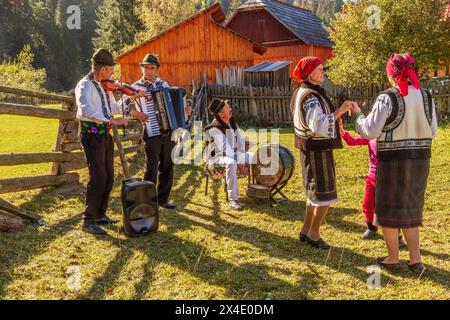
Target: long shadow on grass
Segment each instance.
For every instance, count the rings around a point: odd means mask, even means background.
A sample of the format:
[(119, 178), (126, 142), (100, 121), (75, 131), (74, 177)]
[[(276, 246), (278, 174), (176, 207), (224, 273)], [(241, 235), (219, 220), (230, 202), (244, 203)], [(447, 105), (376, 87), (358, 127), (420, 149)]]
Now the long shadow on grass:
[[(182, 226), (189, 226), (196, 225), (218, 235), (224, 234), (223, 230), (226, 230), (224, 237), (239, 241), (244, 241), (258, 248), (269, 256), (280, 259), (291, 260), (293, 259), (318, 265), (325, 265), (335, 271), (343, 272), (359, 279), (365, 283), (368, 277), (366, 272), (366, 268), (371, 265), (376, 265), (375, 257), (370, 257), (356, 253), (348, 248), (336, 247), (332, 247), (330, 253), (316, 250), (305, 245), (300, 245), (297, 239), (281, 236), (255, 228), (225, 221), (188, 209), (183, 209), (187, 214), (200, 217), (205, 220), (214, 220), (214, 226), (189, 219), (182, 223), (178, 217), (177, 222)], [(444, 286), (449, 287), (450, 272), (432, 266), (428, 266), (429, 273), (425, 277)], [(391, 283), (396, 281), (385, 275), (383, 279)], [(406, 270), (402, 275), (406, 277), (412, 276)], [(426, 251), (425, 254), (430, 253)]]
[[(11, 272), (18, 266), (26, 264), (35, 256), (42, 253), (49, 244), (57, 238), (61, 237), (73, 229), (76, 224), (78, 224), (81, 219), (81, 214), (79, 214), (66, 219), (65, 219), (54, 225), (47, 227), (43, 232), (38, 232), (37, 227), (30, 225), (20, 232), (21, 241), (19, 242), (15, 240), (16, 234), (1, 234), (5, 241), (11, 242), (11, 246), (5, 245), (5, 250), (0, 251), (0, 260), (2, 267)], [(11, 280), (9, 274), (6, 278), (0, 274), (0, 297), (5, 296), (5, 289)], [(23, 243), (23, 246), (18, 245)]]
[[(212, 257), (208, 253), (208, 249), (201, 245), (186, 240), (169, 233), (160, 231), (145, 238), (123, 240), (111, 237), (106, 238), (114, 245), (120, 247), (127, 246), (111, 262), (101, 277), (99, 277), (89, 291), (78, 296), (79, 299), (100, 299), (106, 296), (108, 288), (114, 288), (114, 284), (118, 274), (131, 256), (133, 250), (138, 250), (148, 256), (150, 262), (146, 263), (143, 277), (135, 286), (136, 295), (131, 298), (136, 299), (144, 298), (150, 289), (155, 272), (153, 266), (160, 263), (164, 263), (178, 268), (181, 272), (191, 274), (202, 281), (212, 285), (222, 287), (226, 289), (225, 295), (233, 298), (264, 299), (266, 294), (274, 291), (281, 292), (289, 292), (292, 299), (307, 299), (307, 292), (300, 286), (294, 286), (270, 275), (271, 270), (268, 266), (248, 263), (237, 265)], [(191, 289), (195, 292), (195, 288)]]
[[(26, 264), (35, 256), (42, 253), (51, 242), (71, 231), (81, 220), (82, 214), (80, 213), (48, 227), (41, 232), (38, 232), (38, 227), (32, 225), (28, 225), (21, 231), (17, 234), (22, 238), (20, 242), (14, 240), (15, 234), (10, 234), (6, 233), (1, 235), (4, 240), (13, 242), (12, 246), (6, 246), (5, 250), (0, 251), (0, 262), (3, 267), (10, 271), (18, 266)], [(54, 193), (52, 189), (43, 189), (28, 201), (21, 204), (20, 207), (28, 210), (39, 216), (52, 213), (54, 205), (61, 201)], [(136, 165), (130, 165), (130, 172), (134, 173), (140, 169), (140, 165), (142, 154), (137, 154), (132, 157), (131, 163)], [(10, 281), (9, 276), (5, 277), (0, 274), (0, 297), (5, 294), (5, 289)], [(85, 188), (83, 187), (75, 197), (80, 202), (84, 203), (84, 194)], [(115, 186), (121, 186), (122, 175), (115, 179)], [(111, 203), (109, 208), (120, 208), (120, 204)], [(19, 243), (27, 243), (23, 247), (19, 247)], [(23, 241), (28, 239), (30, 241)]]

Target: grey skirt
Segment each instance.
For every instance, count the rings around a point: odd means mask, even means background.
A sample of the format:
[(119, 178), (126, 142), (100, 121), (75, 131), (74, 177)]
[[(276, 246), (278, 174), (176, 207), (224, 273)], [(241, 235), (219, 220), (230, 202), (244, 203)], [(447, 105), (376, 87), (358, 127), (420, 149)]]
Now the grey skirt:
[(391, 228), (412, 228), (422, 226), (422, 216), (424, 204), (424, 198), (430, 167), (430, 158), (426, 159), (409, 159), (399, 160), (379, 161), (377, 173), (375, 195), (375, 215), (374, 224), (384, 227)]
[(300, 161), (302, 169), (303, 183), (306, 192), (307, 198), (313, 202), (326, 202), (334, 200), (337, 200), (335, 164), (332, 150), (318, 151), (306, 151), (302, 150), (300, 153)]

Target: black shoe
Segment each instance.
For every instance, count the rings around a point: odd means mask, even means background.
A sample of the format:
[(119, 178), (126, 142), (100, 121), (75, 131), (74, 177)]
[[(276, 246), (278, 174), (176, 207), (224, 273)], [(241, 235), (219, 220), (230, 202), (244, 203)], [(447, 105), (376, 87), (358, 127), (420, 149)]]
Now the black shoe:
[(408, 269), (414, 273), (418, 274), (422, 274), (426, 268), (425, 267), (422, 262), (417, 262), (419, 263), (413, 264), (414, 265), (409, 264), (409, 260), (408, 262)]
[(324, 250), (328, 250), (330, 249), (330, 245), (328, 245), (321, 237), (319, 240), (315, 241), (307, 237), (306, 242), (307, 240), (308, 244), (315, 248), (316, 248)]
[(110, 225), (118, 223), (120, 221), (112, 219), (105, 215), (104, 217), (95, 220), (96, 224), (103, 225)]
[(305, 243), (307, 240), (307, 235), (302, 233), (301, 231), (299, 237), (300, 242)]
[(384, 263), (384, 260), (388, 257), (380, 257), (382, 258), (377, 258), (377, 262), (382, 268), (393, 271), (398, 271), (400, 268), (400, 263)]
[(173, 204), (166, 202), (162, 202), (164, 203), (159, 203), (159, 206), (167, 209), (176, 209), (176, 205), (174, 204)]
[(105, 230), (96, 224), (88, 223), (84, 223), (82, 227), (82, 230), (92, 234), (98, 235), (102, 235), (107, 234), (106, 230)]

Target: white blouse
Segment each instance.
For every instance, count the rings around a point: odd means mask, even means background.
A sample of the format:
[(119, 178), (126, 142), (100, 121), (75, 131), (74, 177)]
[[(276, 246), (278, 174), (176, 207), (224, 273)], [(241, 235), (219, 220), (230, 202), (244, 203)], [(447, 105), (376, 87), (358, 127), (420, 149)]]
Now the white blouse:
[(318, 98), (312, 94), (309, 98), (304, 101), (302, 107), (305, 112), (305, 117), (306, 123), (310, 130), (315, 134), (320, 136), (324, 138), (328, 138), (332, 139), (337, 137), (335, 122), (335, 118), (334, 114), (325, 114), (320, 103)]
[[(365, 117), (361, 115), (357, 118), (356, 123), (355, 131), (364, 137), (371, 140), (378, 138), (381, 134), (387, 120), (392, 112), (392, 102), (388, 94), (381, 94), (377, 99), (373, 107), (371, 112)], [(436, 109), (434, 99), (433, 101), (433, 113), (431, 125), (432, 133), (433, 139), (436, 135), (438, 128)]]

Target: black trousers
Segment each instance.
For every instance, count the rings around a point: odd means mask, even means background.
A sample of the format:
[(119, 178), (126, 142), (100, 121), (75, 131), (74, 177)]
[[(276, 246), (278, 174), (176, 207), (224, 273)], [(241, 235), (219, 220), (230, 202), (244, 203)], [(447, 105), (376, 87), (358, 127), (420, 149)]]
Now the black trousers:
[(172, 149), (174, 148), (175, 142), (171, 141), (171, 135), (148, 137), (144, 134), (146, 158), (146, 171), (144, 176), (144, 180), (152, 182), (157, 186), (158, 196), (158, 202), (163, 203), (167, 202), (172, 188), (173, 182), (174, 163), (171, 158)]
[(89, 181), (87, 186), (86, 199), (86, 206), (84, 214), (84, 219), (86, 223), (94, 223), (95, 219), (99, 219), (105, 216), (111, 191), (112, 191), (114, 179), (114, 147), (112, 138), (110, 134), (102, 135), (83, 133), (80, 138), (85, 154), (88, 166), (89, 174)]

